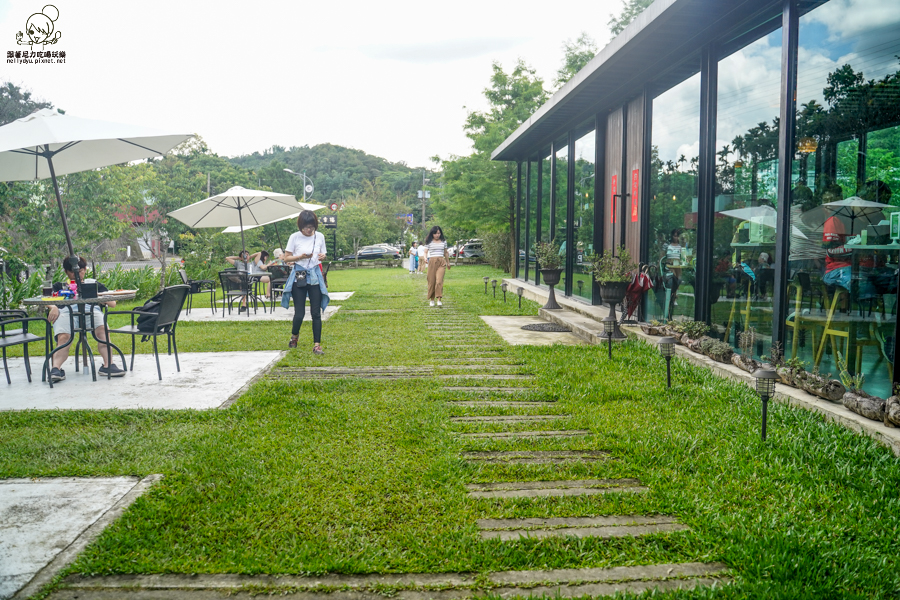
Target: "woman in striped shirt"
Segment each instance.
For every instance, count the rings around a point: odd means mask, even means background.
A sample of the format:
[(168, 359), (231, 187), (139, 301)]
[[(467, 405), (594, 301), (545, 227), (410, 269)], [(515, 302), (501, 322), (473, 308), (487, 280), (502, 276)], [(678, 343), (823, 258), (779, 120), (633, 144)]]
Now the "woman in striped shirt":
[(426, 238), (425, 247), (427, 252), (428, 266), (427, 278), (429, 306), (433, 307), (437, 301), (437, 306), (442, 306), (443, 282), (445, 271), (449, 266), (447, 244), (442, 229), (438, 226), (433, 226)]

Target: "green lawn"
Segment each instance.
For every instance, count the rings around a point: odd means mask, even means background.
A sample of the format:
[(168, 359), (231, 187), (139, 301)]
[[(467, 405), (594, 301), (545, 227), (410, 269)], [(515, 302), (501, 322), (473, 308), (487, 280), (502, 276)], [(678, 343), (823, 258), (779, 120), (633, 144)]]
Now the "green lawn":
[[(770, 405), (768, 442), (759, 441), (760, 401), (749, 389), (678, 360), (673, 361), (673, 390), (666, 390), (664, 364), (655, 349), (633, 340), (614, 348), (611, 362), (604, 347), (505, 347), (500, 354), (536, 376), (535, 395), (559, 400), (549, 411), (572, 415), (562, 423), (511, 425), (508, 429), (586, 428), (592, 437), (534, 442), (464, 442), (453, 431), (483, 431), (491, 428), (449, 424), (452, 414), (505, 414), (502, 408), (481, 411), (449, 406), (442, 382), (434, 378), (375, 381), (348, 379), (325, 381), (262, 379), (228, 409), (208, 411), (32, 411), (0, 414), (0, 477), (166, 475), (91, 546), (68, 571), (82, 574), (175, 573), (447, 572), (619, 566), (669, 562), (723, 561), (731, 567), (737, 583), (723, 589), (680, 592), (662, 596), (684, 598), (894, 598), (900, 593), (900, 461), (882, 446), (803, 410)], [(536, 314), (536, 303), (486, 295), (481, 277), (503, 275), (484, 266), (451, 269), (446, 284), (447, 313), (454, 309), (477, 329), (461, 352), (435, 359), (435, 338), (426, 325), (425, 280), (398, 268), (334, 272), (330, 290), (357, 292), (323, 328), (324, 357), (312, 356), (310, 326), (304, 323), (299, 350), (291, 351), (281, 365), (436, 365), (446, 372), (472, 352), (504, 344), (477, 315)], [(480, 541), (475, 521), (484, 518), (657, 514), (675, 514), (692, 531), (621, 539), (550, 539), (509, 543)], [(638, 477), (651, 491), (645, 494), (511, 500), (469, 500), (464, 485), (475, 481)], [(287, 347), (289, 323), (180, 324), (179, 351), (271, 350)], [(618, 460), (565, 466), (469, 465), (456, 456), (464, 449), (606, 449)], [(351, 312), (389, 308), (395, 312)]]

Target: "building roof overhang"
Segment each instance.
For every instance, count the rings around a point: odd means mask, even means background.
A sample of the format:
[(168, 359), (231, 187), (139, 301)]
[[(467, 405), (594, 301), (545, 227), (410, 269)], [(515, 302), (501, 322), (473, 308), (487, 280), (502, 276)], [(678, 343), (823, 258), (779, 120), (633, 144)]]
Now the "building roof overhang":
[[(651, 95), (657, 94), (699, 72), (703, 47), (712, 47), (718, 56), (723, 56), (780, 27), (783, 1), (779, 0), (656, 0), (543, 105), (492, 153), (492, 160), (511, 161), (534, 159), (556, 139), (596, 117), (616, 109), (648, 88)], [(827, 0), (800, 0), (802, 13)]]

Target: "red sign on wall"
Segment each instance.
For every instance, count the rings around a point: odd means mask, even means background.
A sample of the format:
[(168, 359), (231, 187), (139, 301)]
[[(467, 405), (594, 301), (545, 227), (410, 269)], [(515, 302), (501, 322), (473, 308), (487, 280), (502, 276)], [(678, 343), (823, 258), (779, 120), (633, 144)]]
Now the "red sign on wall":
[(616, 220), (616, 206), (617, 184), (617, 176), (612, 174), (611, 181), (611, 218), (610, 222), (615, 224)]
[(639, 169), (634, 169), (632, 173), (631, 202), (631, 222), (638, 222), (639, 187)]

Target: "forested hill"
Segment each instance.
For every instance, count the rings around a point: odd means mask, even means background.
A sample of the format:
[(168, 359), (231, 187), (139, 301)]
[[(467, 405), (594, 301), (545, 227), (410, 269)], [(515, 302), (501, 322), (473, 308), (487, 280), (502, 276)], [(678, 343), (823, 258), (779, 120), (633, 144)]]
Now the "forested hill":
[(326, 143), (313, 146), (292, 147), (288, 150), (278, 145), (262, 152), (227, 159), (234, 164), (260, 174), (263, 178), (262, 184), (266, 184), (265, 178), (270, 177), (280, 180), (284, 179), (283, 169), (288, 168), (297, 173), (305, 172), (315, 185), (315, 198), (320, 201), (353, 197), (377, 180), (386, 185), (397, 195), (402, 196), (407, 192), (421, 188), (422, 169), (411, 169), (403, 163), (392, 163), (382, 158), (367, 154), (362, 151)]

